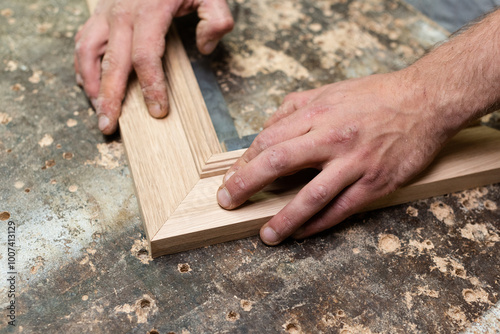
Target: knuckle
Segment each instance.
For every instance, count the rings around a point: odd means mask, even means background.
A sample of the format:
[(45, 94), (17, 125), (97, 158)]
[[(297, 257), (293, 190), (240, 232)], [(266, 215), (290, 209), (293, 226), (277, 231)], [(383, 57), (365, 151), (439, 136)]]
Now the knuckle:
[(399, 187), (402, 183), (391, 172), (388, 168), (380, 167), (369, 169), (363, 177), (363, 185), (372, 191), (384, 195), (388, 195)]
[(106, 115), (111, 118), (117, 118), (116, 114), (120, 112), (121, 108), (121, 102), (119, 99), (111, 98), (107, 98), (99, 97), (97, 102), (99, 107), (99, 110)]
[(373, 168), (364, 174), (363, 181), (364, 184), (370, 186), (374, 186), (379, 184), (383, 182), (382, 180), (384, 173), (383, 169), (381, 168)]
[(232, 17), (228, 16), (229, 17), (224, 17), (217, 20), (214, 20), (211, 24), (214, 31), (222, 33), (226, 33), (230, 31), (234, 28), (234, 21)]
[(97, 97), (99, 92), (99, 85), (94, 82), (90, 82), (90, 80), (87, 81), (83, 80), (83, 86), (85, 91), (87, 95), (90, 99), (93, 99)]
[(337, 210), (345, 214), (346, 213), (350, 213), (354, 206), (354, 203), (352, 199), (344, 195), (344, 196), (339, 197), (336, 201), (335, 204)]
[(119, 22), (120, 23), (129, 20), (130, 14), (129, 10), (124, 6), (123, 5), (118, 3), (114, 6), (113, 7), (110, 12), (110, 19), (115, 22)]
[(280, 235), (285, 236), (291, 235), (296, 229), (296, 227), (294, 222), (290, 217), (286, 215), (282, 215), (280, 221), (280, 225), (281, 233), (277, 231)]
[(297, 98), (299, 94), (296, 92), (291, 93), (287, 94), (283, 100), (282, 104), (289, 103), (297, 99)]
[(266, 156), (266, 160), (268, 165), (275, 173), (279, 174), (284, 171), (287, 167), (289, 163), (289, 156), (287, 151), (283, 148), (275, 147), (277, 148), (272, 148), (268, 154)]
[(260, 151), (263, 151), (269, 147), (269, 139), (266, 132), (264, 131), (263, 131), (255, 138), (252, 144), (253, 145)]
[(140, 67), (144, 65), (149, 63), (152, 59), (153, 57), (150, 52), (146, 51), (146, 50), (137, 48), (133, 51), (132, 56), (132, 62), (135, 68), (136, 67)]
[(92, 49), (91, 44), (87, 39), (79, 39), (76, 43), (75, 45), (75, 49), (76, 53), (80, 55), (82, 54), (86, 54), (90, 53)]
[(281, 104), (281, 106), (286, 106), (291, 105), (293, 106), (298, 99), (299, 97), (299, 93), (295, 92), (293, 93), (287, 94), (283, 100), (283, 101)]
[(236, 175), (235, 173), (231, 179), (234, 185), (238, 191), (245, 191), (247, 187), (246, 183), (243, 178), (239, 175)]
[(342, 144), (346, 143), (351, 142), (357, 137), (359, 131), (357, 125), (348, 125), (341, 128), (333, 129), (329, 130), (324, 137), (325, 144), (329, 145), (336, 144)]
[(309, 200), (312, 204), (320, 203), (324, 203), (328, 201), (329, 199), (329, 195), (328, 188), (325, 186), (321, 184), (317, 185), (315, 185), (309, 188), (307, 195)]
[(108, 50), (105, 54), (102, 60), (101, 67), (102, 71), (104, 72), (113, 71), (120, 66), (117, 59), (112, 51)]

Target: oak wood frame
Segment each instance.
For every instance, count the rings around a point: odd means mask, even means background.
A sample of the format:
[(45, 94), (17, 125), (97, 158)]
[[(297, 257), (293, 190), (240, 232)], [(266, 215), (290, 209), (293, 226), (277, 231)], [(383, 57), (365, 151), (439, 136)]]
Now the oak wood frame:
[[(219, 207), (216, 200), (216, 192), (226, 171), (244, 151), (223, 152), (219, 143), (189, 61), (178, 35), (172, 28), (168, 35), (164, 60), (170, 103), (170, 113), (165, 119), (155, 119), (149, 116), (137, 78), (131, 78), (119, 121), (121, 133), (126, 150), (151, 254), (154, 257), (250, 236), (257, 234), (261, 225), (280, 210), (300, 189), (306, 180), (297, 178), (293, 183), (277, 181), (252, 198), (247, 205), (232, 211), (227, 211)], [(465, 129), (452, 140), (425, 171), (406, 186), (370, 205), (366, 210), (384, 207), (492, 183), (500, 182), (500, 135), (498, 131), (482, 127)], [(87, 0), (91, 10), (97, 0)]]

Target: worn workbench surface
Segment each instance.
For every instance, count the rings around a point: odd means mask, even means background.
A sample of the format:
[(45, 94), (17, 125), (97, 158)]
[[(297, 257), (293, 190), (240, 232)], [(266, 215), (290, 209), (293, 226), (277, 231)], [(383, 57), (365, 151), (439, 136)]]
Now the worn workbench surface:
[[(277, 333), (391, 333), (416, 332), (449, 333), (466, 329), (478, 332), (499, 323), (500, 237), (500, 188), (499, 184), (358, 215), (327, 232), (301, 242), (290, 241), (279, 247), (266, 247), (255, 237), (151, 260), (144, 247), (146, 243), (131, 179), (120, 137), (104, 138), (97, 129), (95, 116), (81, 90), (75, 86), (73, 68), (73, 35), (88, 16), (83, 0), (2, 0), (0, 7), (0, 257), (1, 266), (0, 295), (0, 332), (47, 333), (65, 332), (122, 333)], [(227, 36), (213, 59), (215, 72), (240, 136), (258, 132), (264, 119), (274, 111), (286, 92), (311, 88), (333, 81), (401, 68), (438, 40), (446, 38), (445, 32), (410, 8), (394, 0), (297, 1), (239, 0), (230, 3), (237, 23), (234, 32)], [(15, 268), (8, 268), (7, 238), (9, 221), (15, 224)], [(7, 325), (8, 303), (15, 300), (16, 327)], [(7, 271), (15, 271), (15, 284), (7, 284)], [(489, 118), (489, 123), (498, 127), (497, 115)], [(7, 295), (15, 287), (15, 299)]]

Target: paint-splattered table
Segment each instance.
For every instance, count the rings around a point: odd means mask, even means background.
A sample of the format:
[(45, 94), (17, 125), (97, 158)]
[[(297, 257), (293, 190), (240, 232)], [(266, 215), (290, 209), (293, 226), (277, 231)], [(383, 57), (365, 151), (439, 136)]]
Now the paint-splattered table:
[[(49, 333), (63, 332), (212, 333), (319, 333), (371, 333), (418, 332), (448, 333), (466, 329), (481, 332), (481, 327), (498, 325), (500, 281), (500, 185), (494, 185), (354, 216), (338, 227), (302, 242), (290, 241), (279, 247), (267, 248), (255, 237), (151, 260), (148, 256), (131, 177), (119, 136), (104, 138), (97, 129), (95, 115), (81, 90), (75, 85), (72, 64), (73, 35), (88, 16), (83, 0), (3, 0), (0, 6), (0, 257), (1, 268), (0, 299), (0, 332)], [(446, 32), (407, 6), (396, 0), (305, 1), (237, 0), (230, 3), (237, 25), (211, 59), (216, 76), (240, 136), (256, 133), (287, 92), (312, 88), (334, 81), (402, 68), (439, 40), (446, 38)], [(497, 114), (485, 120), (498, 127)], [(15, 327), (7, 324), (15, 317)]]

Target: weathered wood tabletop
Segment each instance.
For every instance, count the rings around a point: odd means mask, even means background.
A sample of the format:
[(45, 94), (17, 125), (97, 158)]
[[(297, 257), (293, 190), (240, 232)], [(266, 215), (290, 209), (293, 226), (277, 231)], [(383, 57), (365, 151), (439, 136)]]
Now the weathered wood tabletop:
[[(150, 260), (145, 247), (145, 237), (120, 135), (104, 138), (97, 129), (97, 119), (82, 91), (75, 84), (73, 68), (73, 36), (89, 15), (83, 0), (3, 0), (0, 6), (0, 218), (1, 308), (0, 332), (47, 333), (67, 332), (198, 333), (407, 333), (448, 333), (462, 330), (481, 333), (484, 328), (499, 326), (500, 234), (500, 188), (498, 184), (357, 215), (337, 227), (302, 242), (289, 241), (278, 247), (266, 247), (255, 237)], [(237, 26), (210, 58), (222, 92), (240, 135), (256, 133), (287, 92), (312, 88), (338, 80), (400, 69), (423, 54), (426, 49), (446, 38), (447, 33), (413, 9), (397, 0), (292, 1), (236, 0), (230, 2)], [(500, 129), (497, 113), (484, 119), (485, 123)], [(9, 315), (15, 315), (15, 326), (8, 325)], [(178, 30), (189, 32), (182, 19)], [(9, 246), (15, 250), (15, 259), (9, 258)], [(189, 52), (194, 61), (199, 55)]]

